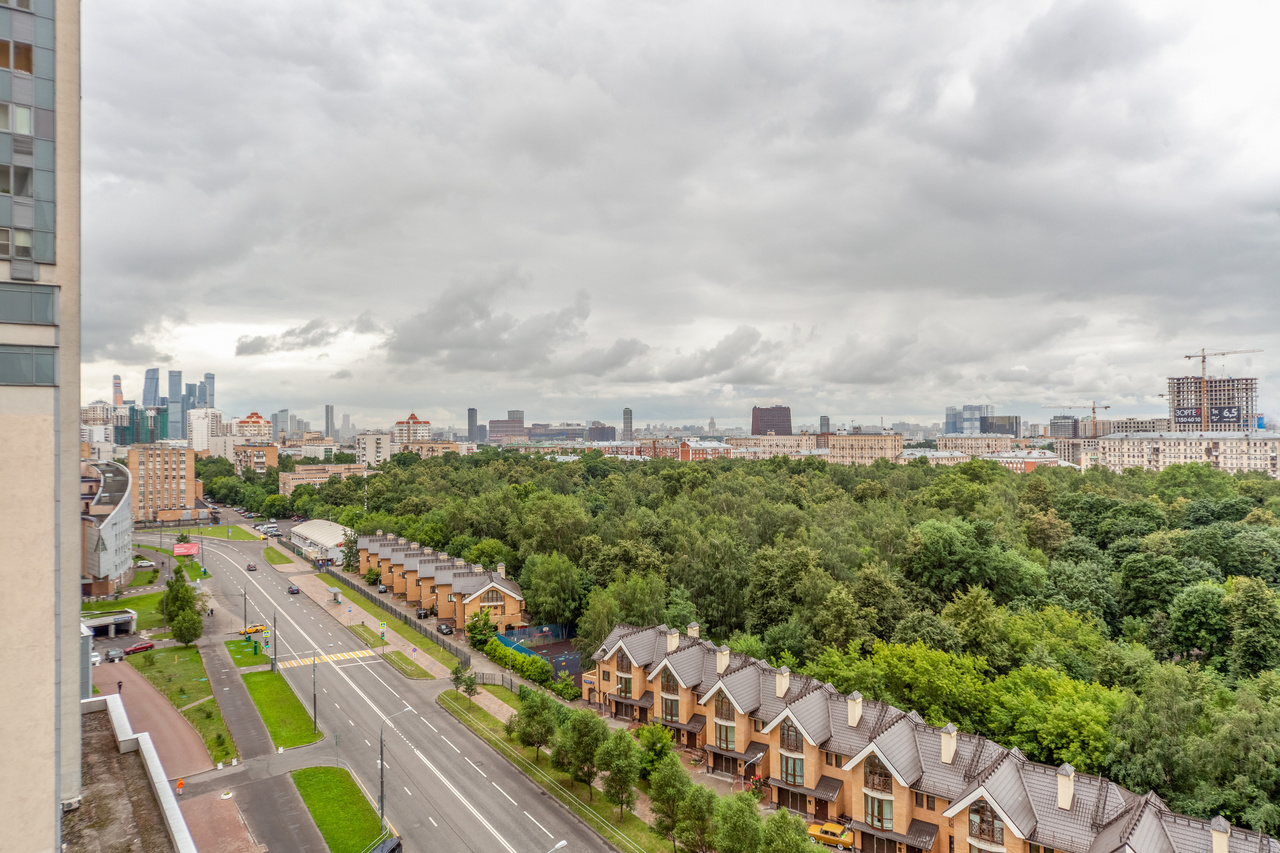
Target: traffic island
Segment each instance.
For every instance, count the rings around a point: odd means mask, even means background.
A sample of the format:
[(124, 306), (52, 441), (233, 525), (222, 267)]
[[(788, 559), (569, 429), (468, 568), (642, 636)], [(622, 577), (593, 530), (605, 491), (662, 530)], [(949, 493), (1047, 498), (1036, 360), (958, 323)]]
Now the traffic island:
[(313, 720), (280, 672), (263, 671), (243, 674), (242, 679), (276, 748), (290, 748), (314, 743), (322, 738), (323, 734), (314, 730)]
[(335, 767), (312, 767), (291, 772), (295, 785), (326, 843), (332, 853), (363, 853), (381, 834), (379, 816), (347, 769)]

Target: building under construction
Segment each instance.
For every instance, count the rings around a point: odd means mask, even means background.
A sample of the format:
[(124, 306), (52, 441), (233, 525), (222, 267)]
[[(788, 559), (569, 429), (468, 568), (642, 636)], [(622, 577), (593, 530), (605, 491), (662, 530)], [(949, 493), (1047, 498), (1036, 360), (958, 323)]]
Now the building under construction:
[(1235, 432), (1251, 430), (1257, 428), (1257, 378), (1224, 378), (1184, 376), (1168, 378), (1168, 397), (1171, 429), (1178, 432)]

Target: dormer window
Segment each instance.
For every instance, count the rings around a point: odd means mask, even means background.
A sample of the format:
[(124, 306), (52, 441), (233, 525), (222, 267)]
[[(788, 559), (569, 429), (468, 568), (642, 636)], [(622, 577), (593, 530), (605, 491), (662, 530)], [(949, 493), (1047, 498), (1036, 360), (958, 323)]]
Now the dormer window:
[(661, 675), (661, 689), (663, 693), (674, 694), (678, 694), (678, 686), (677, 681), (674, 675), (669, 669), (664, 669)]
[(892, 776), (881, 760), (873, 753), (867, 759), (864, 766), (864, 786), (871, 790), (884, 793), (892, 793)]
[(484, 595), (482, 599), (482, 603), (489, 604), (502, 604), (502, 595), (500, 591), (496, 590), (489, 590)]
[(728, 697), (721, 692), (716, 695), (714, 709), (715, 717), (719, 719), (730, 720), (734, 720), (734, 709), (731, 702)]
[(784, 720), (779, 727), (780, 749), (797, 753), (803, 752), (803, 745), (800, 732), (797, 726), (789, 720)]
[(632, 664), (625, 651), (619, 650), (617, 654), (617, 672), (630, 674), (632, 670)]
[(992, 807), (983, 800), (978, 800), (969, 806), (969, 836), (976, 839), (997, 844), (1004, 844), (1004, 824)]

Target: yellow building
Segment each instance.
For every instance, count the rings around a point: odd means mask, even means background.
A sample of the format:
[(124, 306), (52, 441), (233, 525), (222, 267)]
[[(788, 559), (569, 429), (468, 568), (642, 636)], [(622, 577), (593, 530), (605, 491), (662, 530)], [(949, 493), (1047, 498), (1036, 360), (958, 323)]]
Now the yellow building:
[(903, 437), (898, 434), (854, 434), (848, 435), (832, 434), (826, 436), (828, 451), (827, 459), (830, 463), (848, 465), (869, 465), (880, 459), (896, 460), (903, 450)]

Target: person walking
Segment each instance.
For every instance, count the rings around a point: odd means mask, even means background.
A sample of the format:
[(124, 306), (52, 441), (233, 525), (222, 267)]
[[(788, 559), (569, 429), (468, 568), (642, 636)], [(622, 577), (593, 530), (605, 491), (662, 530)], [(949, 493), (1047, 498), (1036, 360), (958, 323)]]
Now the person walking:
[(120, 694), (122, 693), (122, 681), (118, 681), (117, 684), (117, 693)]

